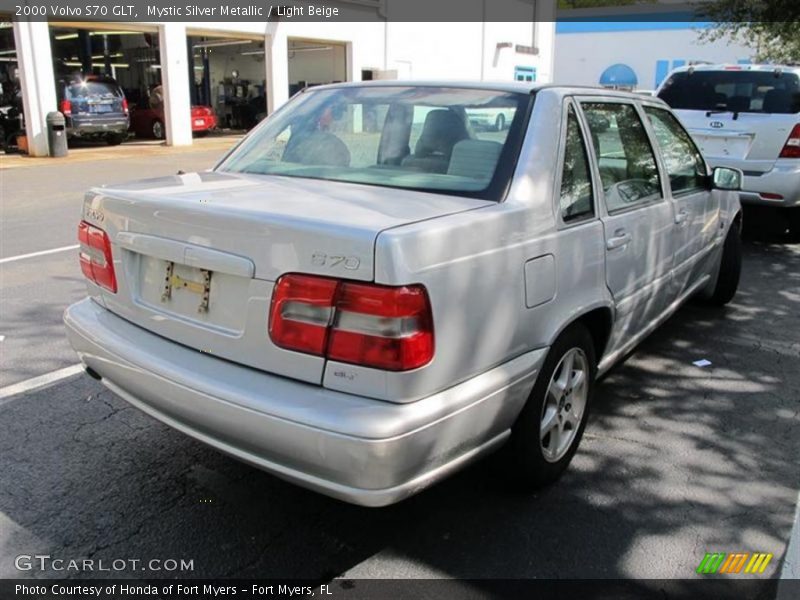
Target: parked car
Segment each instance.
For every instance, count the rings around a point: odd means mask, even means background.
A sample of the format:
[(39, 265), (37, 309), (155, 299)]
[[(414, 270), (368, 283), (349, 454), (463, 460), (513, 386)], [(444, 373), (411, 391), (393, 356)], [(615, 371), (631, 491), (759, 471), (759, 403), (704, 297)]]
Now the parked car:
[[(553, 482), (571, 462), (586, 424), (596, 380), (694, 295), (720, 306), (733, 299), (739, 280), (741, 208), (737, 196), (742, 172), (724, 167), (710, 171), (695, 144), (663, 101), (629, 93), (532, 85), (374, 82), (317, 87), (303, 92), (261, 124), (212, 170), (97, 188), (86, 194), (78, 235), (89, 296), (64, 313), (68, 336), (89, 374), (144, 412), (221, 451), (303, 486), (361, 505), (385, 505), (401, 500), (507, 442), (508, 464), (520, 484), (532, 488)], [(502, 143), (469, 128), (468, 112), (500, 104), (514, 114)], [(425, 110), (424, 128), (414, 140), (410, 124)], [(363, 125), (365, 115), (378, 115), (379, 132)]]
[(501, 108), (482, 108), (484, 109), (471, 110), (468, 115), (470, 123), (475, 127), (489, 129), (493, 129), (496, 131), (503, 131), (510, 123), (513, 118), (513, 110)]
[[(135, 106), (132, 111), (130, 128), (137, 137), (151, 137), (157, 139), (165, 139), (165, 122), (163, 92), (161, 86), (158, 86), (151, 91), (146, 103)], [(216, 116), (212, 108), (208, 106), (192, 105), (190, 111), (191, 125), (193, 133), (200, 136), (205, 135), (217, 126)]]
[(67, 133), (68, 138), (95, 139), (104, 139), (109, 145), (117, 145), (126, 139), (129, 123), (129, 113), (127, 101), (122, 89), (114, 79), (91, 75), (89, 76), (61, 80), (57, 86), (59, 109), (65, 116)]
[(674, 70), (659, 88), (658, 95), (670, 105), (693, 136), (711, 165), (740, 168), (744, 173), (742, 203), (783, 208), (795, 233), (800, 234), (800, 68), (771, 65), (695, 65)]

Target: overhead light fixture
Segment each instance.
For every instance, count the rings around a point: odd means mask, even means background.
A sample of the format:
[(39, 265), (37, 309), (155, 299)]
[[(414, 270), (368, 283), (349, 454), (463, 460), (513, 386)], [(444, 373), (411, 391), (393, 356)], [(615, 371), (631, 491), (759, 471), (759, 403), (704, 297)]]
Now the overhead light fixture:
[(311, 46), (309, 47), (300, 47), (290, 48), (290, 52), (300, 52), (315, 51), (319, 51), (332, 50), (332, 46)]
[[(132, 31), (92, 31), (88, 33), (91, 36), (124, 35), (140, 35), (142, 32)], [(66, 33), (62, 34), (54, 35), (54, 39), (60, 41), (64, 40), (77, 39), (80, 35), (77, 33)]]
[(198, 42), (200, 43), (193, 44), (193, 48), (211, 48), (227, 46), (240, 45), (251, 44), (254, 42), (251, 40), (217, 40), (219, 41)]
[(16, 50), (14, 49), (10, 49), (12, 50), (4, 50), (0, 51), (0, 55), (5, 54), (16, 54)]
[[(70, 61), (62, 63), (66, 66), (77, 67), (83, 67), (82, 63), (77, 61)], [(111, 63), (110, 66), (116, 68), (129, 68), (129, 63)], [(105, 67), (105, 63), (92, 63), (92, 68), (101, 68)]]
[(253, 51), (241, 52), (240, 55), (245, 56), (258, 55), (262, 55), (264, 54), (264, 50), (259, 50), (257, 51)]
[(93, 31), (89, 34), (92, 36), (120, 35), (142, 35), (142, 32), (134, 31)]

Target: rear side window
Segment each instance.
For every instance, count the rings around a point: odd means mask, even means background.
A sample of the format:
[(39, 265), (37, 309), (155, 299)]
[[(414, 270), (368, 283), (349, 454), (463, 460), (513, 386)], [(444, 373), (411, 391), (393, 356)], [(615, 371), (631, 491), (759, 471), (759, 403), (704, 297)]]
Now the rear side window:
[(596, 154), (608, 212), (612, 213), (628, 209), (661, 198), (661, 186), (655, 156), (644, 127), (633, 105), (620, 103), (586, 103), (582, 105), (590, 130), (593, 146)]
[(658, 96), (674, 109), (755, 113), (786, 114), (794, 114), (800, 112), (800, 79), (797, 74), (777, 71), (752, 71), (744, 70), (700, 71), (674, 73), (667, 81)]
[(707, 182), (706, 166), (701, 154), (690, 137), (672, 114), (665, 110), (651, 107), (645, 107), (645, 111), (651, 123), (664, 161), (666, 165), (673, 195), (704, 188)]
[(560, 198), (560, 208), (563, 221), (568, 223), (594, 216), (593, 189), (591, 179), (589, 162), (585, 143), (574, 108), (570, 104), (568, 112), (564, 160), (562, 171)]

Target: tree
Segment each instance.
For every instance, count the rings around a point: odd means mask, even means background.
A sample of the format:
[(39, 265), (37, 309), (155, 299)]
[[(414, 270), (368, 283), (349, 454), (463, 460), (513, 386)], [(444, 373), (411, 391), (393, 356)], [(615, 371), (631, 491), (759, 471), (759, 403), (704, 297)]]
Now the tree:
[(791, 63), (800, 62), (800, 3), (796, 0), (712, 0), (697, 3), (698, 18), (714, 21), (715, 25), (702, 34), (702, 40), (713, 41), (726, 38), (743, 42), (755, 49), (755, 59), (760, 62)]

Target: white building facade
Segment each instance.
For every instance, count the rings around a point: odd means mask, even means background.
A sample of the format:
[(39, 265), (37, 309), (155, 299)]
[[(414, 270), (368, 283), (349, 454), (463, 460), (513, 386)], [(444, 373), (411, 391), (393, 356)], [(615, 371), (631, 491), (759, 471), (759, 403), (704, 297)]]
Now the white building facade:
[(745, 64), (752, 62), (753, 49), (747, 46), (726, 40), (707, 42), (700, 37), (712, 24), (691, 21), (688, 15), (676, 14), (672, 18), (663, 16), (661, 20), (579, 21), (561, 20), (556, 27), (554, 83), (614, 87), (625, 89), (644, 90), (655, 90), (673, 68), (699, 62)]
[[(48, 154), (45, 115), (58, 109), (53, 62), (55, 40), (50, 27), (90, 30), (92, 36), (119, 31), (138, 32), (157, 41), (161, 85), (164, 89), (166, 140), (169, 145), (187, 145), (193, 143), (189, 118), (191, 99), (191, 39), (220, 40), (203, 43), (207, 46), (224, 46), (231, 56), (224, 64), (224, 70), (240, 78), (243, 68), (261, 72), (248, 75), (263, 82), (267, 113), (271, 112), (288, 100), (291, 90), (310, 82), (323, 83), (342, 80), (383, 79), (521, 81), (551, 82), (553, 74), (555, 34), (555, 0), (538, 0), (537, 15), (539, 22), (466, 22), (460, 23), (354, 22), (350, 23), (285, 21), (256, 22), (78, 23), (15, 22), (13, 26), (30, 155), (38, 156)], [(256, 50), (235, 53), (231, 50), (229, 37), (254, 41)]]

